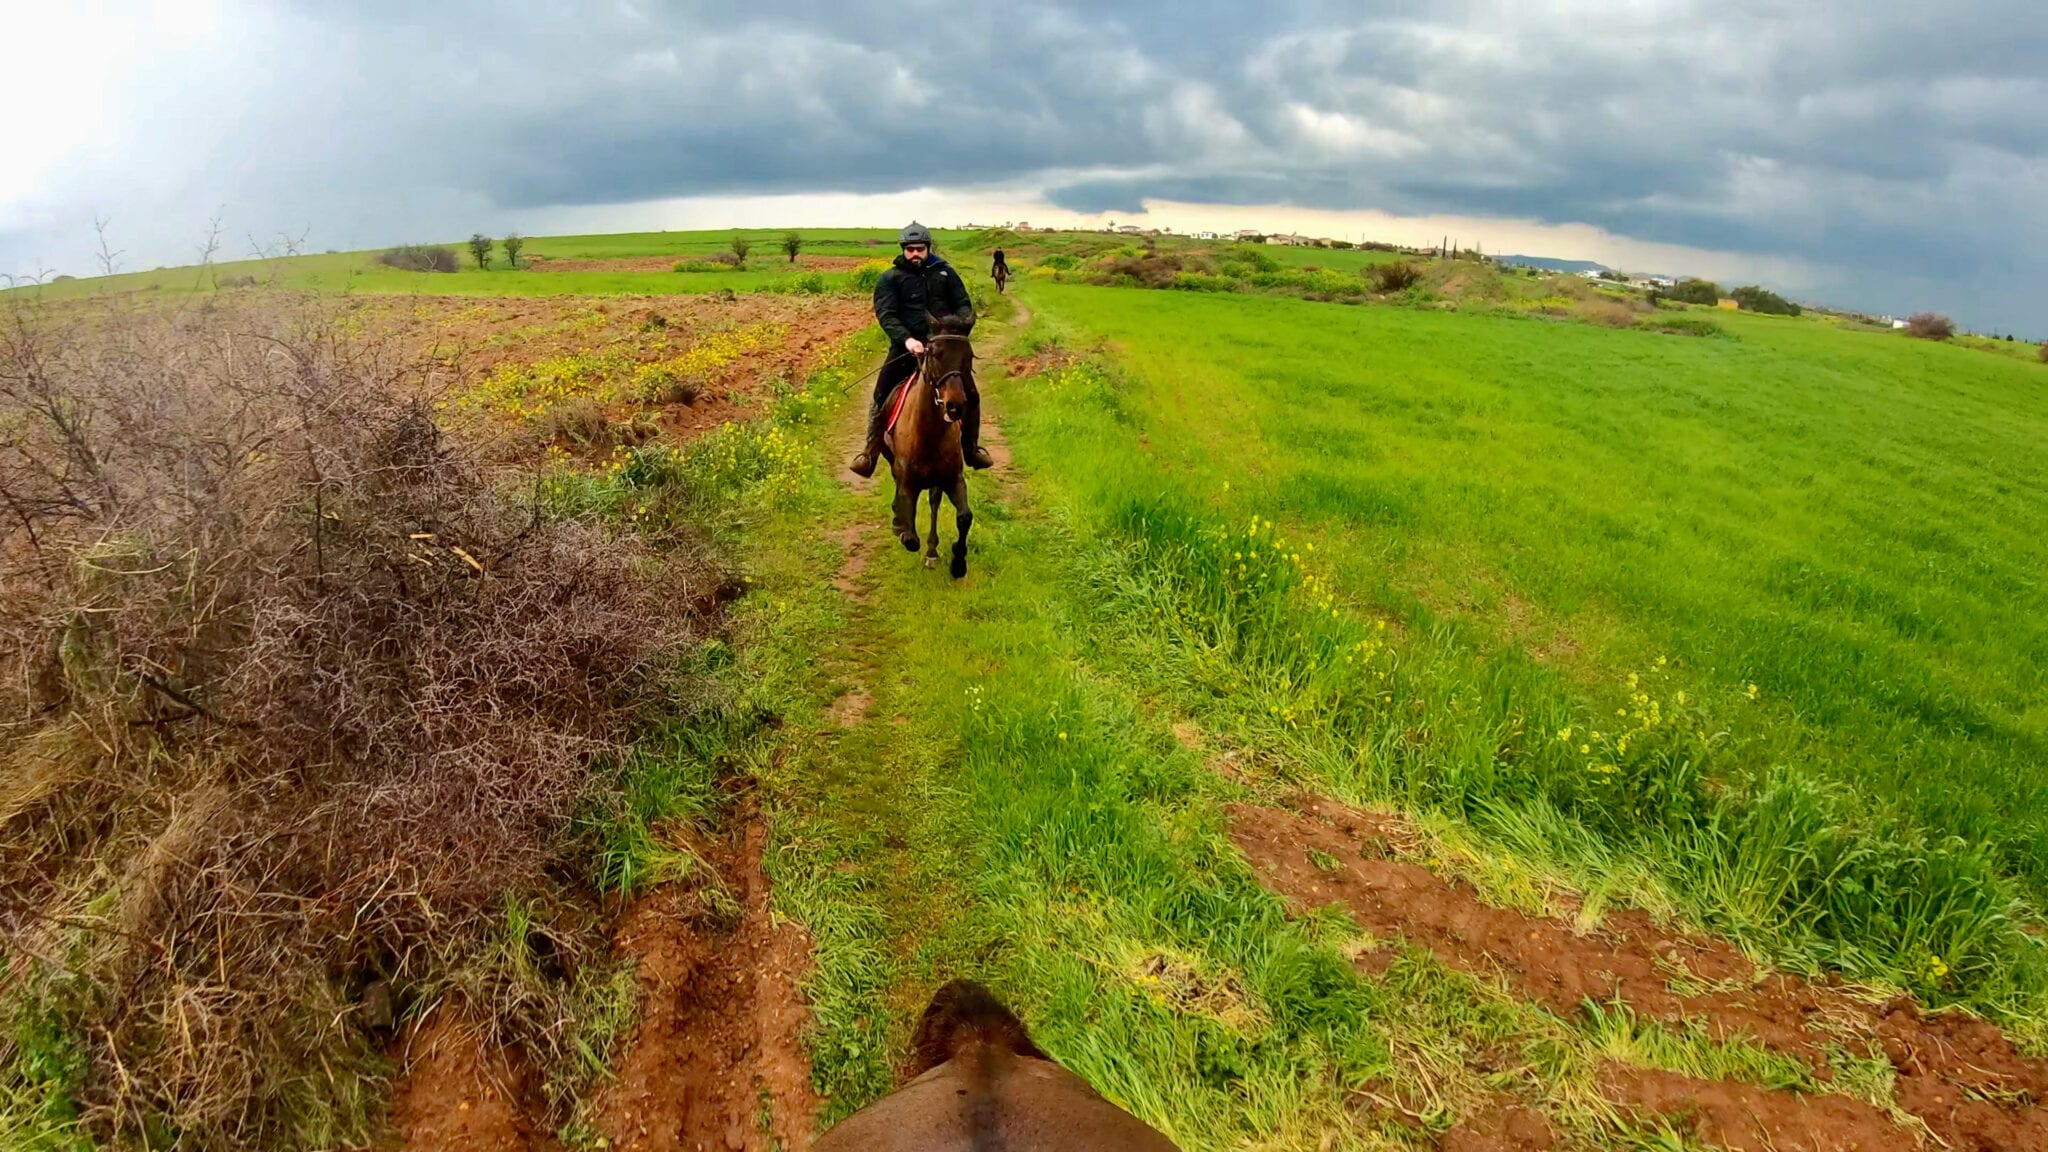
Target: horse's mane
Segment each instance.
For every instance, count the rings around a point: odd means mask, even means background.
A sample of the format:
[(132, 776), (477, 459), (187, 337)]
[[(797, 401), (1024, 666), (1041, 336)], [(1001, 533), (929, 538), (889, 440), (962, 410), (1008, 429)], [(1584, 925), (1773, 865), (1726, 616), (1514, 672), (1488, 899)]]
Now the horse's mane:
[(985, 1044), (1026, 1058), (1049, 1059), (1031, 1040), (1022, 1022), (988, 990), (969, 980), (954, 980), (937, 991), (917, 1026), (913, 1042), (914, 1052), (910, 1074), (914, 1077), (950, 1060), (972, 1045)]
[(931, 317), (932, 332), (936, 335), (966, 335), (971, 332), (972, 321), (950, 315)]

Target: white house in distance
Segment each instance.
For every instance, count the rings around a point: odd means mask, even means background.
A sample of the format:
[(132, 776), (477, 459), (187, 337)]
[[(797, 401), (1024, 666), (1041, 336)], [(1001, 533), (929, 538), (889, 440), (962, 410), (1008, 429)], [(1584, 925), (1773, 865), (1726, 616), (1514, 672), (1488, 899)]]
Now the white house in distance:
[(1199, 240), (1214, 240), (1218, 239), (1218, 233), (1208, 230), (1193, 232), (1192, 237)]
[(1250, 229), (1245, 229), (1234, 232), (1233, 239), (1240, 242), (1261, 240), (1265, 238), (1265, 234), (1259, 231)]

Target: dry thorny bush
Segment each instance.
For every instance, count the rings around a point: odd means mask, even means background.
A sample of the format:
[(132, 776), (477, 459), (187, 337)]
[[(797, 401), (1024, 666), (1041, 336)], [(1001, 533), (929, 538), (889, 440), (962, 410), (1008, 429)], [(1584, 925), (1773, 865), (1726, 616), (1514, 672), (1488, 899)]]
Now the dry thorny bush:
[(591, 761), (621, 746), (642, 706), (678, 688), (668, 670), (711, 619), (716, 576), (701, 548), (674, 541), (660, 551), (584, 522), (550, 520), (465, 460), (419, 397), (433, 382), (307, 301), (269, 297), (236, 305), (0, 307), (0, 805), (0, 1024), (0, 1081), (19, 1073), (38, 1018), (71, 1040), (74, 1097), (89, 1130), (120, 1142), (173, 1140), (186, 1147), (267, 1146), (359, 1137), (375, 1100), (379, 1015), (460, 986), (525, 979), (524, 991), (469, 1006), (483, 1026), (541, 1058), (572, 1043), (564, 990), (603, 949), (594, 919), (563, 911), (541, 918), (540, 977), (491, 970), (508, 903), (574, 910), (583, 869), (575, 819), (607, 799)]

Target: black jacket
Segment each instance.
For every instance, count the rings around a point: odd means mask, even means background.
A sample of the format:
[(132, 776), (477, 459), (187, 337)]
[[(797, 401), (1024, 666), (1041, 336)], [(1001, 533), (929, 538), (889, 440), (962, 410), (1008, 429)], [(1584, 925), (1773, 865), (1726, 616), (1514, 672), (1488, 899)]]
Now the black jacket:
[(975, 318), (969, 294), (959, 274), (934, 252), (921, 270), (899, 254), (891, 268), (883, 273), (874, 289), (873, 304), (877, 320), (895, 346), (912, 337), (927, 341), (931, 334), (930, 317), (951, 316), (971, 327)]

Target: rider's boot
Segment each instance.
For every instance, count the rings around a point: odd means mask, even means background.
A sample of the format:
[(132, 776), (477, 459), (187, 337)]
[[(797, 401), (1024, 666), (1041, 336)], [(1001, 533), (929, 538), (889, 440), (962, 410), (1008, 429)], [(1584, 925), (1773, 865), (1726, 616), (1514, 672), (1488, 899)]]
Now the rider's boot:
[(886, 430), (887, 406), (886, 399), (872, 403), (864, 448), (849, 465), (849, 470), (858, 476), (865, 478), (873, 475), (881, 455), (883, 437)]
[(961, 437), (963, 457), (969, 466), (976, 469), (986, 469), (992, 467), (993, 461), (987, 450), (979, 445), (980, 429), (980, 399), (977, 391), (970, 395), (962, 421)]

